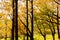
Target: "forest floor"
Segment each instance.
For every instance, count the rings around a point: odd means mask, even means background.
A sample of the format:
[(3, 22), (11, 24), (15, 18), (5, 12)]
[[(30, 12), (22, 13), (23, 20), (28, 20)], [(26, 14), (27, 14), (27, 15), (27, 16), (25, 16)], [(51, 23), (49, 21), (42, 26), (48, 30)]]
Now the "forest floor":
[[(35, 40), (44, 40), (43, 36), (39, 35), (40, 34), (35, 34), (34, 39)], [(50, 35), (48, 35), (46, 36), (46, 40), (53, 40), (51, 33)], [(58, 37), (56, 33), (55, 36), (55, 40), (58, 40)], [(18, 40), (23, 40), (23, 37), (19, 37)], [(4, 38), (2, 39), (0, 39), (1, 40), (6, 40)], [(7, 40), (10, 40), (10, 38), (7, 38)]]
[[(35, 35), (34, 38), (36, 40), (44, 40), (43, 36), (39, 35)], [(53, 40), (51, 33), (50, 35), (48, 35), (46, 36), (46, 40)], [(55, 34), (55, 40), (58, 40), (58, 36), (59, 35)]]
[[(43, 36), (38, 34), (35, 34), (34, 36), (34, 40), (44, 40)], [(46, 36), (46, 40), (53, 40), (52, 35), (50, 34)], [(55, 34), (55, 40), (58, 40), (58, 36), (59, 35)], [(19, 38), (19, 40), (23, 40), (23, 38)]]

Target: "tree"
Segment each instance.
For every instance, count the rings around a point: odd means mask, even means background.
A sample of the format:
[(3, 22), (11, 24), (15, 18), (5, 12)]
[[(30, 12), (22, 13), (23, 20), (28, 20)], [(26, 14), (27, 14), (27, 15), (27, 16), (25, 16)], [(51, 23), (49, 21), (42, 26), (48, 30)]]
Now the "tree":
[(12, 32), (12, 39), (10, 40), (14, 40), (14, 28), (15, 30), (15, 39), (18, 40), (18, 18), (17, 20), (18, 12), (18, 5), (17, 7), (18, 3), (18, 0), (13, 0), (13, 21)]
[[(54, 13), (55, 13), (55, 11), (47, 7), (47, 4), (42, 6), (42, 8), (39, 9), (41, 11), (40, 15), (38, 16), (37, 13), (36, 16), (37, 18), (35, 20), (37, 19), (37, 20), (40, 20), (41, 22), (40, 22), (40, 25), (42, 25), (41, 23), (44, 23), (47, 24), (47, 28), (49, 24), (49, 28), (52, 34), (53, 40), (55, 40), (55, 26), (56, 26), (56, 24), (53, 25), (53, 23), (51, 23), (51, 21), (56, 21), (52, 18)], [(40, 30), (40, 33), (41, 35), (45, 35), (43, 34), (44, 32), (41, 31), (41, 28), (39, 29)], [(42, 22), (42, 21), (44, 21), (44, 22)], [(41, 15), (41, 14), (43, 14)], [(41, 16), (39, 17), (39, 16)], [(41, 21), (41, 20), (43, 20)], [(39, 23), (38, 23), (39, 24)], [(46, 28), (46, 27), (45, 27)], [(45, 31), (45, 30), (44, 30)], [(44, 36), (43, 36), (44, 37)], [(45, 40), (46, 40), (46, 39)]]
[[(27, 39), (28, 39), (28, 36), (30, 37), (30, 40), (33, 40), (33, 1), (31, 0), (31, 1), (29, 1), (31, 3), (31, 10), (32, 10), (30, 13), (30, 14), (27, 13), (29, 12), (29, 9), (28, 9), (28, 0), (26, 0), (26, 8), (27, 8), (27, 11), (26, 14), (27, 14), (26, 16), (27, 16), (27, 17), (24, 17), (25, 18), (27, 24), (24, 23), (22, 20), (20, 19), (21, 22), (22, 22), (22, 24), (24, 24), (25, 27), (26, 27), (26, 30), (27, 30)], [(31, 29), (28, 28), (28, 25), (30, 25), (28, 24), (28, 15), (30, 16), (30, 19), (31, 19)], [(30, 15), (31, 14), (31, 15)], [(30, 36), (29, 36), (30, 35)]]

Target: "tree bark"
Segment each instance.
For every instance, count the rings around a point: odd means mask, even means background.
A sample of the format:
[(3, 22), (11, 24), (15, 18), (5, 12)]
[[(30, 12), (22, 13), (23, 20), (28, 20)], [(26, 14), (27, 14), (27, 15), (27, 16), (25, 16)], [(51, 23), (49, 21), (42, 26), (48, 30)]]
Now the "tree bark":
[(60, 36), (59, 34), (58, 39), (60, 40)]
[(44, 37), (44, 40), (46, 40), (46, 36), (42, 36)]
[(30, 40), (34, 40), (33, 37), (33, 29), (34, 31), (33, 27), (34, 29), (33, 22), (33, 0), (31, 0), (31, 11), (32, 9), (31, 13), (32, 17), (31, 15), (31, 35)]
[(60, 36), (59, 27), (59, 17), (58, 19), (59, 15), (59, 11), (58, 8), (59, 10), (59, 5), (57, 3), (57, 27), (58, 35), (58, 39), (60, 40)]
[(28, 0), (26, 0), (26, 13), (27, 17), (26, 21), (27, 27), (26, 26), (27, 31), (26, 29), (27, 33), (27, 40), (28, 40)]
[(30, 35), (30, 40), (34, 40), (35, 39), (31, 36)]
[(13, 17), (12, 22), (13, 20), (12, 25), (12, 36), (11, 40), (14, 40), (14, 28), (15, 30), (15, 39), (18, 40), (18, 17), (17, 19), (18, 13), (18, 0), (13, 0), (12, 4), (13, 6), (12, 5), (13, 11)]
[(14, 1), (15, 5), (14, 3), (15, 8), (14, 11), (15, 9), (14, 13), (15, 17), (14, 15), (15, 19), (15, 24), (14, 22), (15, 26), (15, 39), (18, 40), (18, 0), (14, 0), (15, 2)]
[[(11, 40), (14, 40), (14, 16), (13, 14), (12, 25), (11, 36)], [(13, 12), (14, 14), (14, 0), (12, 2), (12, 6)]]
[(55, 40), (55, 34), (52, 35), (53, 39), (54, 40)]

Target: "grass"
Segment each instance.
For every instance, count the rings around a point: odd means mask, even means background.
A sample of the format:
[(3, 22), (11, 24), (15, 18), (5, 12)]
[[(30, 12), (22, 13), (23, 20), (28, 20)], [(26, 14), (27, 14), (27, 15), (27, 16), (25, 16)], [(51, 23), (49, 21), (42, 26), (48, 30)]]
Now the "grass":
[[(44, 40), (43, 36), (41, 35), (36, 34), (34, 37), (35, 40)], [(53, 40), (53, 39), (51, 34), (46, 36), (46, 40)], [(55, 34), (55, 40), (58, 40), (58, 36), (59, 35)]]
[[(43, 36), (39, 35), (40, 34), (35, 34), (34, 36), (34, 40), (44, 40)], [(46, 36), (46, 40), (52, 40), (52, 35), (51, 34)], [(58, 37), (56, 33), (55, 36), (55, 40), (58, 40)], [(18, 40), (23, 40), (23, 37), (19, 37)], [(6, 40), (4, 38), (0, 40)], [(7, 38), (7, 40), (10, 40), (10, 38)]]

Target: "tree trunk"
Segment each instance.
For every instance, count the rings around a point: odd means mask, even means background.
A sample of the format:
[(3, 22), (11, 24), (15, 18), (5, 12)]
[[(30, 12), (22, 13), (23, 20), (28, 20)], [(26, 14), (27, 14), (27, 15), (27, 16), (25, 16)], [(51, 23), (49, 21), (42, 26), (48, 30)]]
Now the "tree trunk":
[(14, 22), (15, 28), (15, 39), (18, 40), (18, 0), (14, 0), (14, 4), (15, 2), (14, 7), (15, 7), (14, 12), (14, 16), (15, 24)]
[(55, 40), (55, 34), (52, 35), (53, 39), (54, 40)]
[(46, 40), (46, 36), (42, 36), (44, 37), (44, 40)]
[(60, 35), (58, 35), (58, 39), (60, 40)]
[(11, 40), (14, 40), (14, 0), (12, 2), (12, 4), (13, 14), (12, 25), (11, 36)]
[(33, 24), (34, 26), (33, 21), (33, 0), (31, 0), (31, 11), (32, 9), (31, 13), (31, 17), (32, 15), (31, 20), (31, 39), (29, 40), (34, 40), (33, 37), (33, 33), (34, 29), (32, 28), (34, 28)]
[(17, 7), (18, 3), (18, 0), (13, 0), (13, 7), (12, 5), (13, 11), (13, 17), (12, 28), (12, 36), (11, 40), (14, 40), (14, 28), (15, 30), (15, 39), (18, 40), (18, 17), (17, 19), (18, 13), (18, 5)]
[(30, 36), (30, 40), (34, 40), (32, 36)]
[(59, 5), (57, 3), (57, 27), (58, 35), (58, 39), (60, 40), (60, 36), (59, 27), (59, 17), (58, 19), (59, 15)]
[(24, 40), (25, 40), (25, 34), (23, 39)]

